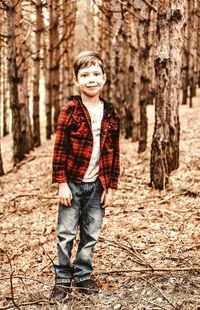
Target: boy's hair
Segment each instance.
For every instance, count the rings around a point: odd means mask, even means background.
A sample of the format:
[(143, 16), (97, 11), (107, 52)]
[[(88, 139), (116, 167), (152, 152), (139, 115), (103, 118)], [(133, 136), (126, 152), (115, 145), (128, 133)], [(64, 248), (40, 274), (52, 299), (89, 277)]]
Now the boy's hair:
[(98, 53), (91, 51), (83, 51), (77, 56), (75, 58), (73, 62), (74, 73), (76, 78), (77, 78), (79, 70), (85, 68), (89, 67), (93, 65), (99, 65), (99, 66), (102, 70), (103, 73), (105, 73), (104, 64), (103, 60), (101, 58)]

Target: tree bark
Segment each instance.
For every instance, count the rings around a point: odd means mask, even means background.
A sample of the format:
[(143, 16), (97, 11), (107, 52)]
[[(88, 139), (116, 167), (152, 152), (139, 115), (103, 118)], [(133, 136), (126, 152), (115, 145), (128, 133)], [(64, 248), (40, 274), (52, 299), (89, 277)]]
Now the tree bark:
[(141, 78), (140, 99), (140, 132), (139, 139), (138, 152), (141, 153), (145, 151), (147, 147), (148, 122), (147, 113), (147, 105), (151, 103), (152, 99), (152, 95), (151, 88), (154, 81), (154, 72), (152, 62), (153, 57), (151, 57), (153, 46), (154, 32), (150, 30), (155, 28), (156, 15), (154, 10), (150, 7), (143, 1), (141, 5), (140, 22), (139, 28), (140, 52)]
[(56, 130), (57, 126), (57, 122), (60, 110), (59, 92), (60, 82), (59, 61), (60, 63), (60, 52), (59, 33), (58, 28), (59, 24), (59, 15), (58, 10), (59, 6), (57, 0), (50, 0), (50, 30), (49, 45), (50, 43), (49, 49), (50, 65), (49, 69), (50, 81), (50, 90), (49, 88), (50, 96), (50, 105), (53, 105), (54, 111), (54, 133)]
[(183, 28), (186, 4), (186, 0), (174, 0), (166, 1), (163, 0), (159, 2), (157, 30), (157, 48), (155, 60), (156, 82), (155, 117), (155, 124), (151, 149), (151, 161), (150, 165), (151, 183), (152, 186), (158, 189), (163, 189), (168, 185), (170, 173), (179, 167), (179, 137), (180, 133), (179, 114), (179, 110), (181, 83), (181, 75), (182, 59), (181, 59), (184, 36)]
[(34, 145), (36, 146), (40, 146), (41, 144), (40, 129), (40, 98), (39, 87), (41, 75), (40, 74), (40, 62), (41, 40), (41, 36), (43, 29), (44, 31), (43, 24), (43, 20), (42, 9), (43, 5), (41, 1), (42, 0), (37, 0), (36, 5), (36, 21), (35, 42), (35, 50), (34, 63), (33, 84), (33, 135)]
[(5, 173), (4, 174), (3, 164), (1, 150), (1, 143), (0, 145), (0, 176), (4, 175)]
[(26, 139), (25, 134), (25, 129), (22, 124), (21, 115), (20, 111), (21, 111), (23, 103), (21, 102), (23, 95), (23, 77), (21, 67), (24, 61), (22, 53), (22, 48), (20, 32), (22, 34), (16, 13), (18, 9), (18, 15), (21, 11), (19, 1), (16, 7), (15, 1), (11, 0), (9, 1), (7, 0), (6, 3), (7, 20), (8, 34), (9, 39), (8, 42), (8, 73), (10, 89), (10, 105), (12, 112), (12, 128), (13, 138), (14, 166), (20, 161), (24, 159), (25, 155), (25, 143)]
[[(7, 79), (7, 76), (6, 72), (8, 71), (7, 67), (7, 63), (5, 60), (2, 65), (2, 74), (3, 78), (2, 85), (2, 89), (3, 107), (3, 136), (5, 136), (9, 134), (9, 117), (10, 115), (9, 110), (8, 103), (9, 87)], [(6, 54), (7, 48), (5, 47), (3, 47), (3, 51), (2, 56), (3, 54), (3, 59), (6, 59)]]
[(61, 45), (62, 55), (63, 53), (62, 64), (62, 69), (61, 76), (62, 80), (61, 87), (61, 101), (63, 105), (72, 95), (73, 93), (74, 84), (73, 77), (73, 67), (74, 49), (75, 31), (76, 15), (76, 11), (77, 7), (76, 1), (63, 0), (63, 6), (62, 10), (63, 20), (63, 28), (62, 32), (63, 40)]

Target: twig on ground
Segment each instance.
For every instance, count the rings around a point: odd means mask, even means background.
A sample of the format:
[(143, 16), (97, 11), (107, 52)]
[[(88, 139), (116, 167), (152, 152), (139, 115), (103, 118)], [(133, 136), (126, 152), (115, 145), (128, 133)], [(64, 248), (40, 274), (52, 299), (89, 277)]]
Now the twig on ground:
[(9, 200), (9, 202), (14, 201), (19, 198), (24, 197), (35, 197), (43, 199), (58, 199), (58, 197), (54, 196), (49, 196), (41, 195), (37, 193), (29, 193), (27, 194), (19, 194), (14, 197), (13, 198)]
[[(43, 283), (43, 282), (33, 278), (29, 277), (22, 276), (18, 275), (20, 276), (15, 275), (14, 277), (13, 275), (13, 279), (18, 279), (22, 280), (20, 279), (30, 280), (44, 285), (48, 285), (49, 284)], [(11, 278), (9, 277), (0, 277), (0, 281), (4, 280), (8, 280)]]
[(142, 279), (148, 283), (158, 291), (170, 305), (174, 308), (176, 308), (176, 307), (169, 299), (162, 291), (163, 290), (161, 290), (155, 285), (146, 279), (145, 279), (141, 277), (141, 279)]
[(43, 250), (50, 260), (53, 266), (54, 263), (53, 260), (45, 249), (41, 243), (40, 241), (39, 244), (39, 245)]
[(146, 302), (146, 303), (151, 304), (158, 307), (159, 308), (166, 310), (167, 309), (157, 304), (142, 297), (141, 299)]
[(106, 239), (101, 237), (98, 239), (100, 239), (115, 247), (119, 247), (125, 250), (131, 254), (131, 255), (136, 257), (139, 261), (140, 262), (136, 261), (135, 262), (142, 265), (147, 265), (151, 268), (152, 268), (148, 262), (147, 262), (143, 259), (137, 255), (132, 247), (132, 245), (130, 248), (125, 245), (115, 241), (106, 240)]
[[(122, 211), (116, 213), (112, 212), (111, 212), (106, 216), (110, 216), (114, 214), (115, 216), (120, 214), (129, 213), (137, 212), (138, 210), (138, 208), (134, 208), (134, 210), (130, 209), (132, 210), (123, 209)], [(139, 201), (134, 202), (134, 206), (136, 206), (147, 202), (151, 202), (155, 201), (157, 197), (155, 198), (149, 198)], [(178, 195), (173, 193), (173, 194), (168, 197), (165, 198), (158, 202), (156, 202), (156, 205), (158, 205), (162, 204), (166, 202), (172, 198), (177, 197), (175, 196), (180, 196), (181, 194)], [(116, 203), (117, 207), (121, 207), (123, 208), (125, 204), (117, 204)], [(169, 212), (171, 211), (167, 211), (165, 212)], [(128, 205), (131, 206), (131, 204)], [(177, 215), (177, 216), (181, 217), (178, 215)]]
[(16, 172), (21, 166), (29, 162), (34, 160), (36, 157), (37, 156), (30, 156), (26, 158), (15, 166), (15, 167), (6, 172), (5, 175), (9, 174), (10, 173)]
[(196, 248), (198, 248), (196, 249), (200, 248), (200, 244), (197, 244), (193, 246), (186, 249), (182, 249), (182, 252), (184, 252), (192, 250)]
[(146, 4), (152, 9), (156, 12), (158, 11), (156, 7), (147, 0), (143, 0), (144, 3), (145, 1), (145, 5)]
[(130, 241), (127, 242), (130, 244), (131, 248), (134, 253), (134, 255), (146, 265), (153, 269), (153, 268), (149, 262), (144, 258), (139, 255), (136, 249), (135, 249)]
[[(39, 300), (38, 300), (30, 302), (22, 303), (18, 305), (18, 310), (19, 308), (19, 307), (31, 305), (39, 304), (43, 303), (50, 304), (49, 300), (43, 299)], [(10, 306), (12, 305), (0, 308), (0, 310), (5, 310), (15, 308), (15, 306)]]
[(106, 274), (119, 273), (123, 273), (140, 272), (170, 272), (175, 271), (173, 272), (191, 271), (200, 271), (200, 267), (191, 267), (175, 268), (171, 267), (166, 268), (162, 267), (153, 267), (153, 269), (149, 268), (138, 268), (128, 269), (114, 270), (100, 271), (95, 273), (98, 274)]
[(159, 205), (166, 202), (172, 198), (178, 195), (174, 193), (173, 194), (169, 196), (158, 202), (157, 201), (157, 205)]
[(15, 301), (14, 294), (13, 279), (13, 277), (14, 271), (12, 267), (12, 263), (10, 258), (7, 252), (1, 248), (0, 249), (1, 250), (3, 254), (5, 254), (8, 260), (10, 268), (10, 284), (11, 296), (11, 300), (14, 306), (14, 308), (20, 309), (19, 308), (19, 307)]

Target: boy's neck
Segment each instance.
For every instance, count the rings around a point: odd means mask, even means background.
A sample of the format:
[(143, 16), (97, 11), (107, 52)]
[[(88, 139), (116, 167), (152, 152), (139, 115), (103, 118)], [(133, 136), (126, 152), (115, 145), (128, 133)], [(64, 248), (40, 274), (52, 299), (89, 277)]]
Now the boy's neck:
[(82, 101), (84, 105), (89, 106), (98, 106), (100, 102), (99, 94), (98, 96), (90, 97), (86, 96), (83, 94), (81, 94)]

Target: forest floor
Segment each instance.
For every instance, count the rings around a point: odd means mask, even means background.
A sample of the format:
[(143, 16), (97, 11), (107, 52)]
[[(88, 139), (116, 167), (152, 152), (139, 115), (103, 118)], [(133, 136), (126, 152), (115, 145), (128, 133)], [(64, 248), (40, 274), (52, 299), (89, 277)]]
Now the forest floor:
[[(11, 161), (11, 137), (6, 137), (1, 141), (5, 169), (7, 173), (0, 180), (0, 194), (1, 248), (0, 257), (1, 261), (0, 272), (0, 309), (62, 309), (79, 310), (94, 309), (98, 310), (117, 309), (145, 310), (200, 309), (200, 175), (200, 92), (191, 110), (188, 106), (181, 106), (180, 111), (181, 131), (180, 154), (180, 167), (171, 175), (171, 187), (167, 190), (158, 191), (149, 187), (149, 172), (150, 144), (152, 132), (154, 108), (148, 106), (149, 128), (149, 143), (148, 150), (140, 156), (137, 152), (138, 144), (122, 139), (121, 144), (121, 177), (113, 206), (107, 209), (102, 233), (95, 250), (94, 259), (94, 277), (102, 289), (99, 295), (84, 295), (74, 287), (66, 300), (61, 304), (57, 304), (50, 299), (52, 289), (54, 285), (54, 275), (52, 264), (56, 254), (56, 228), (58, 199), (56, 185), (51, 185), (51, 162), (53, 141), (43, 141), (42, 146), (34, 150), (18, 169), (12, 170)], [(77, 235), (73, 257), (78, 242)]]

